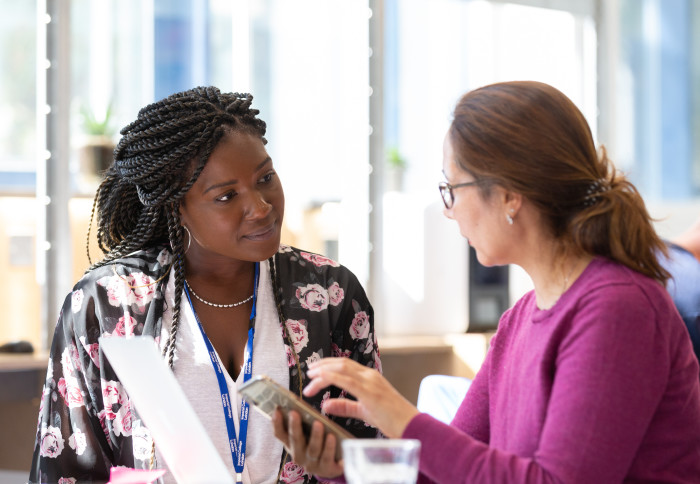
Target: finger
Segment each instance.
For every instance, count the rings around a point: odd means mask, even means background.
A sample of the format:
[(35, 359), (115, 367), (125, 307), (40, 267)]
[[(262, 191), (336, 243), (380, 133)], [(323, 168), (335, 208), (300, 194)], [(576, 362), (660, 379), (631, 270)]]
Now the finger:
[(289, 435), (285, 427), (284, 423), (284, 419), (282, 414), (278, 407), (276, 408), (271, 416), (273, 427), (275, 437), (280, 440), (283, 444), (285, 448), (289, 450)]
[(345, 365), (338, 368), (334, 366), (319, 367), (307, 373), (312, 379), (303, 391), (307, 396), (311, 396), (327, 386), (333, 385), (343, 389), (349, 392), (359, 399), (363, 399), (366, 395), (366, 389), (372, 389), (382, 384), (381, 379), (381, 374), (373, 369), (361, 366), (357, 367), (350, 365)]
[(322, 378), (318, 377), (311, 380), (304, 388), (302, 392), (306, 397), (312, 397), (331, 384)]
[(332, 434), (327, 434), (325, 440), (319, 462), (319, 468), (318, 475), (333, 477), (342, 475), (343, 471), (342, 461), (336, 461), (336, 454), (337, 438)]
[(319, 421), (314, 421), (312, 426), (311, 433), (306, 448), (306, 456), (308, 460), (318, 462), (320, 458), (324, 443), (324, 430), (323, 426)]
[(324, 467), (332, 467), (336, 463), (335, 459), (337, 440), (334, 434), (328, 434), (325, 439), (325, 440), (320, 458), (320, 464)]
[(329, 357), (327, 358), (323, 358), (310, 363), (308, 367), (308, 372), (310, 376), (321, 370), (341, 372), (354, 371), (365, 368), (365, 366), (349, 358), (343, 357)]
[(287, 430), (289, 434), (290, 451), (297, 464), (304, 466), (306, 458), (305, 457), (307, 441), (303, 433), (301, 422), (301, 418), (298, 412), (294, 411), (290, 411), (287, 418)]
[(359, 403), (353, 400), (345, 398), (335, 398), (329, 399), (324, 403), (324, 411), (328, 414), (344, 417), (359, 419), (364, 419), (365, 416)]
[[(307, 374), (312, 380), (305, 388), (303, 392), (306, 396), (313, 396), (326, 387), (332, 385), (338, 386), (338, 379), (344, 375), (359, 375), (365, 367), (347, 358), (336, 358), (326, 358), (313, 362), (309, 367)], [(354, 376), (349, 379), (351, 380), (358, 378)]]

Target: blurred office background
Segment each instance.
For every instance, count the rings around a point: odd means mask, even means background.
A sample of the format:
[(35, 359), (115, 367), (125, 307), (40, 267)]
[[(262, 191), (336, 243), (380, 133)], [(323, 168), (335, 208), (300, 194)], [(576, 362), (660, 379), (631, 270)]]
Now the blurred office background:
[[(378, 333), (386, 342), (387, 355), (415, 355), (410, 337), (421, 337), (423, 351), (442, 354), (444, 344), (430, 345), (431, 337), (492, 332), (501, 311), (530, 287), (528, 278), (515, 267), (490, 270), (476, 266), (454, 222), (444, 219), (436, 184), (442, 180), (442, 142), (455, 101), (467, 90), (499, 80), (530, 79), (551, 83), (570, 96), (587, 117), (598, 143), (604, 143), (615, 163), (632, 178), (648, 203), (663, 236), (674, 236), (700, 213), (700, 0), (35, 0), (0, 0), (0, 207), (0, 341), (29, 340), (40, 354), (47, 349), (61, 302), (88, 265), (85, 238), (95, 188), (122, 127), (135, 118), (139, 108), (174, 92), (200, 85), (214, 85), (226, 91), (250, 92), (268, 127), (268, 148), (283, 182), (287, 198), (284, 242), (329, 255), (351, 268), (365, 284), (376, 310)], [(463, 350), (476, 369), (484, 348)], [(93, 260), (101, 256), (93, 242), (90, 249)]]

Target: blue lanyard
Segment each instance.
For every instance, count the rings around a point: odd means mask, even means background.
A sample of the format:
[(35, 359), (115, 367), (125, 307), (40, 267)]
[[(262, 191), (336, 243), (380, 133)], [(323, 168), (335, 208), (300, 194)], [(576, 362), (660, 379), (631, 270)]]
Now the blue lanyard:
[[(233, 464), (236, 474), (236, 482), (242, 482), (242, 475), (245, 462), (245, 452), (247, 436), (249, 406), (246, 401), (242, 399), (239, 427), (241, 437), (237, 439), (233, 415), (233, 406), (231, 402), (229, 392), (224, 373), (218, 361), (214, 348), (206, 334), (194, 308), (187, 286), (184, 286), (186, 295), (206, 345), (218, 382), (228, 435)], [(253, 343), (254, 337), (254, 326), (256, 314), (257, 291), (259, 276), (259, 263), (255, 263), (255, 271), (253, 305), (250, 316), (250, 326), (246, 348), (244, 366), (244, 382), (249, 380), (252, 375)]]

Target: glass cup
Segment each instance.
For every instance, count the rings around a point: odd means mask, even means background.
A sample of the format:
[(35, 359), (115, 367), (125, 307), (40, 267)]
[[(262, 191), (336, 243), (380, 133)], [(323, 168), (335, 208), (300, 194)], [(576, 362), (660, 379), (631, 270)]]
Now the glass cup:
[(345, 478), (348, 484), (415, 484), (417, 479), (420, 447), (420, 441), (412, 439), (345, 439), (342, 443)]

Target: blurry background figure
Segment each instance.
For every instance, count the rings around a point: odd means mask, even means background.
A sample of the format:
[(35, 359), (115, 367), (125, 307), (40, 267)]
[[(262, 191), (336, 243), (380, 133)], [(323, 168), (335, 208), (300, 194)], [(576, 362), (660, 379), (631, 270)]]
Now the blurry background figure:
[(668, 260), (661, 256), (660, 260), (673, 277), (667, 282), (667, 287), (682, 318), (688, 329), (696, 356), (700, 359), (700, 217), (691, 227), (679, 236), (668, 242), (669, 252)]

